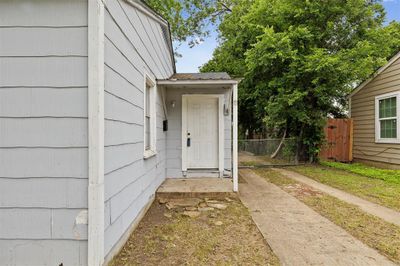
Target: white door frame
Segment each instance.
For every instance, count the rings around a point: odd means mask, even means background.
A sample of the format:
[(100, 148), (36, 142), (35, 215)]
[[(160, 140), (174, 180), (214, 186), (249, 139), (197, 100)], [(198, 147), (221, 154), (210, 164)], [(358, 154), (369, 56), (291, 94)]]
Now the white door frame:
[(187, 99), (191, 97), (202, 98), (218, 98), (218, 128), (219, 132), (218, 137), (218, 168), (220, 177), (224, 176), (223, 175), (224, 169), (224, 115), (223, 111), (224, 101), (224, 94), (183, 94), (182, 97), (182, 131), (181, 129), (182, 137), (182, 171), (185, 172), (187, 171), (187, 140), (186, 136), (187, 126)]

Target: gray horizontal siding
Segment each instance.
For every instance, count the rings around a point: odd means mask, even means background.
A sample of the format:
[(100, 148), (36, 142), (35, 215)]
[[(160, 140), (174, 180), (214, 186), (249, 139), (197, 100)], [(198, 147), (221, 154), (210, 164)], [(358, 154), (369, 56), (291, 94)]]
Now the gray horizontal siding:
[[(0, 149), (6, 147), (55, 147), (59, 148), (66, 147), (87, 147), (88, 138), (87, 133), (88, 124), (86, 119), (64, 118), (65, 119), (55, 118), (39, 118), (35, 119), (25, 118), (0, 118), (0, 123), (2, 126), (0, 129)], [(47, 136), (51, 131), (54, 137), (50, 138)]]
[(35, 87), (31, 88), (27, 87), (15, 87), (11, 88), (4, 88), (0, 89), (0, 117), (55, 117), (59, 118), (68, 117), (80, 117), (87, 118), (87, 88), (51, 88)]
[[(82, 42), (77, 42), (76, 39), (83, 39), (87, 38), (87, 27), (77, 28), (67, 28), (69, 27), (61, 28), (0, 28), (0, 39), (2, 40), (0, 43), (0, 57), (7, 56), (47, 56), (51, 55), (64, 56), (68, 56), (72, 55), (79, 56), (87, 56), (87, 46)], [(13, 41), (15, 40), (20, 40), (17, 42)]]
[(143, 108), (133, 105), (128, 102), (115, 97), (111, 95), (106, 94), (104, 98), (105, 104), (108, 108), (105, 114), (105, 120), (111, 120), (123, 122), (130, 124), (143, 125)]
[(86, 215), (87, 209), (70, 209), (66, 210), (62, 209), (56, 209), (51, 211), (51, 218), (52, 226), (51, 235), (53, 239), (67, 239), (82, 240), (86, 240), (88, 235), (87, 230), (88, 228), (86, 224), (80, 224), (76, 218), (80, 215)]
[[(106, 17), (105, 28), (107, 38), (111, 33), (108, 30), (107, 23), (113, 22), (119, 29), (122, 32), (126, 39), (128, 39), (132, 47), (137, 53), (142, 60), (142, 64), (146, 66), (148, 70), (151, 70), (152, 74), (156, 74), (160, 75), (160, 79), (162, 77), (166, 78), (171, 76), (173, 71), (171, 64), (169, 69), (165, 69), (162, 67), (163, 63), (158, 60), (155, 55), (157, 53), (151, 43), (146, 40), (145, 36), (141, 36), (138, 32), (141, 25), (135, 22), (134, 14), (130, 5), (125, 3), (125, 1), (117, 0), (108, 2), (106, 6)], [(146, 30), (150, 30), (150, 29), (146, 24)], [(113, 20), (108, 22), (107, 20)]]
[(1, 6), (0, 27), (44, 27), (48, 26), (63, 27), (71, 27), (82, 26), (87, 27), (87, 0), (43, 0), (39, 1), (25, 0), (16, 1), (12, 0), (3, 0)]
[(64, 265), (69, 265), (80, 266), (87, 265), (87, 241), (56, 240), (0, 240), (0, 260), (3, 265), (8, 265), (29, 266), (36, 265), (51, 266), (63, 264)]
[[(132, 144), (127, 144), (114, 146), (110, 146), (105, 148), (105, 173), (108, 174), (114, 172), (130, 165), (139, 160), (143, 160), (143, 147), (144, 145), (143, 140), (141, 142)], [(119, 156), (114, 156), (117, 154)]]
[(7, 230), (1, 229), (0, 232), (0, 239), (51, 239), (51, 210), (43, 209), (2, 209), (0, 213), (0, 223), (3, 225), (7, 225)]
[(134, 182), (129, 184), (122, 190), (117, 194), (113, 197), (110, 200), (111, 219), (111, 223), (114, 223), (117, 219), (120, 216), (126, 211), (133, 202), (137, 200), (140, 195), (149, 187), (154, 180), (156, 176), (156, 169), (155, 167), (150, 170), (148, 170), (145, 175), (138, 179)]
[(18, 1), (6, 0), (0, 2), (0, 156), (0, 265), (87, 265), (87, 224), (80, 224), (76, 219), (78, 215), (84, 216), (87, 211), (87, 177), (88, 173), (87, 98), (87, 0), (24, 0)]
[(135, 66), (135, 60), (141, 60), (138, 58), (134, 58), (132, 59), (122, 51), (118, 47), (116, 41), (112, 42), (107, 39), (105, 41), (105, 57), (107, 58), (106, 63), (107, 68), (109, 68), (132, 85), (132, 86), (141, 91), (143, 91), (140, 81), (144, 80), (143, 79), (143, 71), (138, 70)]
[[(149, 23), (151, 33), (149, 33), (149, 38), (154, 42), (155, 39), (155, 49), (161, 53), (161, 57), (163, 61), (167, 66), (167, 69), (170, 69), (173, 64), (172, 58), (171, 58), (169, 49), (167, 45), (165, 45), (165, 41), (161, 27), (157, 24), (157, 22), (147, 17), (143, 20), (144, 22), (142, 23)], [(137, 13), (141, 16), (145, 16), (139, 12)]]
[(145, 174), (145, 165), (143, 160), (138, 160), (123, 168), (118, 171), (113, 172), (105, 176), (105, 200), (109, 199), (123, 190), (127, 186), (133, 183), (139, 179), (139, 178)]
[(121, 77), (119, 73), (107, 67), (105, 69), (105, 86), (106, 90), (105, 93), (112, 95), (115, 97), (121, 98), (133, 105), (140, 106), (142, 107), (143, 101), (142, 103), (143, 94), (142, 90), (136, 87), (128, 81), (122, 77)]
[(2, 73), (2, 77), (0, 80), (0, 87), (17, 87), (31, 86), (68, 87), (83, 87), (87, 86), (87, 57), (77, 57), (73, 56), (69, 57), (58, 57), (51, 56), (47, 57), (4, 57), (0, 58), (0, 72)]
[(143, 131), (143, 126), (135, 124), (129, 124), (117, 121), (107, 120), (105, 122), (105, 146), (114, 146), (118, 145), (127, 144), (143, 143), (143, 134), (139, 134), (137, 133)]
[(3, 208), (81, 208), (87, 208), (87, 179), (53, 178), (38, 178), (18, 179), (0, 178), (0, 207)]
[(142, 43), (146, 44), (146, 47), (150, 55), (154, 62), (158, 62), (159, 70), (161, 72), (168, 73), (169, 71), (170, 63), (167, 57), (162, 55), (166, 52), (159, 46), (157, 46), (157, 40), (162, 38), (162, 34), (156, 37), (153, 33), (151, 25), (147, 16), (133, 8), (130, 8), (128, 4), (124, 1), (120, 1), (122, 7), (129, 18), (131, 24), (135, 25), (135, 29)]
[(129, 227), (143, 208), (149, 203), (150, 198), (154, 195), (154, 192), (164, 180), (164, 178), (160, 176), (152, 180), (153, 182), (146, 188), (145, 188), (144, 192), (139, 195), (136, 200), (132, 201), (125, 211), (114, 221), (114, 223), (107, 227), (105, 233), (105, 246), (106, 254), (113, 247), (113, 243), (116, 243), (120, 237)]
[(0, 178), (4, 177), (9, 178), (49, 177), (83, 178), (87, 178), (88, 173), (87, 169), (88, 153), (87, 148), (63, 148), (59, 149), (49, 148), (10, 148), (1, 150), (2, 156), (0, 156)]
[[(0, 239), (54, 239), (58, 240), (65, 239), (83, 240), (87, 239), (87, 226), (78, 224), (75, 223), (76, 216), (83, 210), (72, 210), (74, 209), (64, 210), (38, 209), (3, 209), (0, 214), (0, 220), (1, 224), (14, 224), (14, 226), (9, 226), (7, 230), (0, 230)], [(18, 225), (14, 222), (18, 220)]]
[(160, 25), (124, 1), (117, 0), (107, 2), (105, 16), (105, 176), (105, 253), (107, 254), (118, 241), (138, 215), (141, 209), (147, 204), (157, 188), (165, 178), (166, 142), (166, 135), (162, 130), (162, 122), (164, 115), (162, 108), (160, 94), (157, 100), (157, 155), (149, 159), (143, 160), (144, 142), (144, 114), (143, 110), (144, 102), (144, 72), (148, 73), (154, 79), (162, 79), (171, 76), (174, 68), (168, 58), (166, 43), (159, 41), (163, 39)]
[(356, 160), (359, 159), (383, 163), (396, 164), (400, 164), (400, 144), (393, 144), (375, 143), (375, 97), (387, 93), (400, 91), (400, 60), (398, 60), (376, 77), (368, 84), (351, 98), (351, 115), (354, 121), (353, 138), (353, 156)]

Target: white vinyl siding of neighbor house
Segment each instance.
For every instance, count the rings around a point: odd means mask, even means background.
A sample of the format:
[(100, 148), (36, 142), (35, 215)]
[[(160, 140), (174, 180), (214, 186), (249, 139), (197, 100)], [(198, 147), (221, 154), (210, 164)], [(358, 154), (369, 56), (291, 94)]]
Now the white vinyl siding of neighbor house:
[(0, 2), (0, 265), (85, 265), (87, 265), (87, 225), (75, 222), (77, 215), (85, 217), (87, 209), (88, 167), (88, 151), (87, 75), (87, 1), (79, 0), (23, 0), (17, 1), (5, 0)]
[(144, 160), (144, 108), (145, 72), (149, 75), (152, 80), (169, 78), (173, 73), (173, 64), (168, 46), (164, 38), (160, 23), (147, 14), (122, 0), (106, 1), (105, 12), (105, 218), (105, 256), (116, 249), (119, 242), (143, 209), (151, 200), (156, 190), (166, 177), (166, 134), (162, 129), (162, 122), (165, 118), (162, 106), (161, 93), (157, 93), (157, 98), (154, 103), (156, 112), (156, 143), (157, 155)]
[[(182, 95), (187, 94), (224, 94), (224, 103), (227, 107), (232, 105), (228, 102), (232, 100), (231, 94), (233, 90), (221, 88), (217, 89), (205, 88), (187, 88), (180, 87), (176, 88), (168, 88), (166, 94), (166, 98), (168, 118), (167, 145), (167, 178), (183, 178), (182, 167)], [(232, 150), (231, 137), (232, 133), (231, 118), (231, 109), (228, 115), (224, 115), (224, 168), (225, 172), (231, 174), (232, 160)], [(174, 101), (174, 106), (170, 105)]]
[[(366, 160), (396, 165), (400, 165), (400, 143), (393, 143), (393, 141), (385, 141), (380, 138), (380, 130), (377, 124), (379, 120), (378, 118), (379, 106), (377, 109), (376, 104), (382, 96), (400, 93), (400, 59), (397, 59), (387, 68), (364, 87), (351, 97), (351, 117), (354, 119), (353, 148), (354, 159)], [(379, 143), (381, 142), (390, 142), (388, 143)]]

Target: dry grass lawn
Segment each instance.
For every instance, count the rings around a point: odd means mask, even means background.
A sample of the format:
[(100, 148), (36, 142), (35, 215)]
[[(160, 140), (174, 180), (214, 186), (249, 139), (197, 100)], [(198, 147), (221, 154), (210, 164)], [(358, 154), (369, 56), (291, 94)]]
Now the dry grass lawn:
[(165, 205), (155, 202), (123, 248), (110, 264), (111, 266), (134, 265), (279, 265), (279, 261), (273, 253), (252, 221), (247, 209), (237, 200), (230, 200), (221, 202), (228, 207), (223, 210), (215, 209), (211, 211), (202, 211), (198, 217), (192, 218), (183, 215), (183, 207), (167, 209)]
[(385, 221), (379, 218), (364, 212), (356, 206), (342, 201), (336, 198), (323, 193), (296, 181), (288, 178), (273, 170), (269, 169), (259, 169), (255, 171), (270, 182), (280, 187), (313, 209), (320, 214), (346, 230), (352, 235), (369, 246), (374, 248), (387, 257), (397, 263), (400, 263), (400, 227)]

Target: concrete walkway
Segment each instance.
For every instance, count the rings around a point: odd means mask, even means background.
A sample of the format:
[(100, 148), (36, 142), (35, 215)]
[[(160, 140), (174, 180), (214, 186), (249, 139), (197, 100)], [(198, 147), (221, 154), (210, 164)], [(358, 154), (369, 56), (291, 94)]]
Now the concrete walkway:
[(256, 174), (251, 170), (240, 170), (240, 175), (247, 182), (239, 184), (240, 198), (244, 204), (248, 207), (254, 220), (264, 237), (280, 260), (283, 265), (333, 265), (338, 266), (361, 265), (365, 266), (370, 265), (396, 265), (374, 250), (353, 237), (343, 229), (337, 226), (295, 198)]
[(307, 185), (327, 194), (328, 194), (348, 203), (356, 205), (360, 207), (364, 211), (368, 213), (376, 216), (386, 221), (400, 226), (400, 212), (399, 212), (363, 199), (338, 189), (320, 183), (303, 175), (284, 169), (274, 169), (274, 170), (279, 172), (285, 176)]

